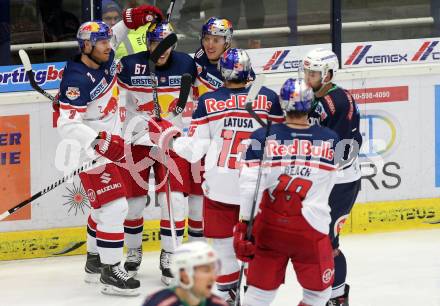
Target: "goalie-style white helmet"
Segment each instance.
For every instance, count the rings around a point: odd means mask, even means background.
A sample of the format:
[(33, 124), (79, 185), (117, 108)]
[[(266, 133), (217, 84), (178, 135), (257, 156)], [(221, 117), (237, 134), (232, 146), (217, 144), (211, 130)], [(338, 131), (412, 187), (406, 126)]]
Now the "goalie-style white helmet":
[[(185, 289), (190, 289), (193, 285), (193, 276), (195, 267), (214, 263), (218, 263), (218, 257), (216, 253), (212, 247), (205, 242), (200, 241), (196, 241), (183, 244), (177, 247), (172, 257), (171, 264), (171, 271), (173, 275), (174, 275), (178, 285)], [(190, 282), (187, 284), (182, 283), (179, 276), (179, 272), (184, 269), (188, 275)]]
[(321, 72), (322, 81), (324, 80), (328, 74), (332, 69), (333, 75), (329, 82), (333, 79), (339, 67), (339, 62), (337, 57), (335, 53), (330, 50), (318, 48), (307, 53), (303, 60), (302, 65), (302, 71), (307, 70)]

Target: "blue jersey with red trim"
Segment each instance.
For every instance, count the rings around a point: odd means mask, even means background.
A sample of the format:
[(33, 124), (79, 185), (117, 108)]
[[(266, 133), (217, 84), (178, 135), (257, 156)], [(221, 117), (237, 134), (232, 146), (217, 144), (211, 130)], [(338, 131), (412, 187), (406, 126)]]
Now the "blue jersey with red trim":
[(125, 109), (120, 105), (118, 89), (116, 79), (117, 62), (114, 56), (114, 51), (112, 50), (108, 61), (104, 63), (97, 69), (89, 68), (81, 61), (79, 56), (72, 60), (67, 62), (64, 71), (59, 91), (60, 112), (60, 116), (58, 120), (58, 129), (62, 137), (64, 138), (77, 140), (83, 148), (87, 149), (100, 131), (106, 131), (113, 134), (121, 134), (122, 123), (125, 118)]
[(266, 128), (260, 128), (251, 135), (240, 178), (240, 216), (249, 221), (258, 172), (263, 152), (261, 144), (265, 143), (265, 156), (262, 166), (263, 173), (259, 190), (259, 203), (264, 191), (271, 193), (281, 188), (299, 194), (302, 199), (302, 214), (312, 227), (323, 233), (328, 233), (330, 220), (330, 208), (328, 204), (328, 198), (333, 187), (337, 166), (335, 161), (336, 153), (336, 148), (339, 138), (335, 132), (329, 129), (315, 125), (305, 129), (297, 129), (291, 128), (284, 124), (272, 125), (266, 141)]
[[(245, 109), (245, 101), (250, 87), (233, 89), (222, 87), (214, 91), (204, 94), (199, 99), (197, 107), (193, 114), (191, 123), (187, 137), (181, 137), (176, 140), (173, 147), (176, 152), (191, 162), (195, 162), (206, 154), (204, 181), (202, 187), (206, 196), (210, 199), (225, 203), (239, 205), (238, 177), (240, 166), (241, 156), (245, 147), (243, 141), (247, 140), (252, 132), (259, 128), (259, 124)], [(273, 91), (263, 86), (253, 104), (253, 109), (263, 121), (271, 120), (278, 123), (284, 121), (284, 115), (280, 105), (278, 95)]]
[(314, 108), (310, 113), (311, 122), (316, 123), (329, 128), (336, 132), (340, 139), (351, 139), (356, 140), (359, 144), (359, 148), (362, 144), (362, 138), (359, 127), (360, 123), (360, 112), (354, 99), (348, 91), (335, 85), (325, 96), (316, 99)]
[(197, 98), (208, 92), (213, 91), (223, 86), (223, 79), (220, 72), (217, 69), (217, 65), (210, 62), (202, 47), (195, 52), (194, 57), (197, 73), (196, 80), (194, 84), (195, 88), (194, 93), (195, 97)]
[[(167, 288), (159, 291), (147, 297), (142, 306), (158, 306), (162, 305), (171, 306), (184, 306), (189, 305), (178, 298), (175, 292), (175, 289), (171, 288)], [(218, 297), (213, 295), (207, 299), (199, 304), (199, 306), (227, 306), (227, 303), (222, 300)]]
[(359, 179), (361, 174), (358, 162), (358, 154), (362, 144), (362, 137), (360, 131), (360, 111), (352, 95), (346, 90), (338, 86), (334, 85), (325, 96), (319, 98), (314, 101), (314, 106), (309, 115), (311, 124), (318, 124), (329, 128), (337, 133), (339, 137), (346, 144), (344, 155), (345, 165), (338, 175), (337, 179), (337, 183), (345, 183), (354, 181)]
[[(118, 83), (121, 87), (121, 90), (126, 91), (127, 107), (128, 112), (134, 114), (140, 113), (149, 116), (153, 114), (154, 104), (153, 106), (152, 83), (148, 67), (149, 51), (146, 51), (123, 57), (120, 62), (120, 66), (118, 70)], [(172, 51), (167, 63), (163, 66), (156, 66), (156, 70), (155, 74), (157, 79), (159, 104), (161, 105), (162, 117), (167, 118), (170, 114), (179, 96), (182, 74), (189, 73), (195, 80), (195, 67), (193, 59), (187, 54), (182, 52)]]
[[(143, 116), (146, 120), (154, 114), (154, 107), (152, 81), (148, 67), (149, 51), (144, 51), (121, 58), (118, 70), (118, 83), (120, 87), (122, 98), (125, 102), (127, 110), (127, 126), (129, 126), (131, 119), (139, 115)], [(177, 104), (181, 87), (181, 78), (183, 74), (188, 73), (195, 79), (195, 65), (193, 60), (188, 54), (176, 51), (172, 51), (167, 63), (163, 66), (156, 66), (155, 73), (157, 80), (157, 89), (158, 99), (161, 110), (161, 117), (166, 119), (171, 117), (173, 111)], [(144, 128), (139, 123), (134, 129), (133, 133), (143, 132)], [(187, 100), (192, 100), (191, 92)], [(189, 125), (189, 117), (186, 124)]]

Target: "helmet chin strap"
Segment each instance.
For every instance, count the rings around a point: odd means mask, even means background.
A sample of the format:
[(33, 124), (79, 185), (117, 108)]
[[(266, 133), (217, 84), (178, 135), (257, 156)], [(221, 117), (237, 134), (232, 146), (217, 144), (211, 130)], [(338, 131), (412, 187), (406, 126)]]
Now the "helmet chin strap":
[(324, 77), (325, 78), (321, 78), (321, 85), (318, 90), (314, 90), (315, 96), (320, 97), (324, 95), (326, 90), (327, 90), (328, 85), (332, 83), (332, 78), (328, 81), (327, 82), (323, 82), (323, 80), (327, 77), (327, 73)]

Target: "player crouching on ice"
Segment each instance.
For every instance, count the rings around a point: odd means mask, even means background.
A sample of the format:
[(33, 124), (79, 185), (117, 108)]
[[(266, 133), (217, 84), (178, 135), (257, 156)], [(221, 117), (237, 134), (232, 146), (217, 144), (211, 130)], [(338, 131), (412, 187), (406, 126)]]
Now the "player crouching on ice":
[(172, 262), (171, 266), (172, 272), (176, 277), (177, 286), (165, 289), (155, 293), (148, 297), (142, 306), (157, 306), (161, 305), (178, 306), (182, 305), (195, 306), (227, 306), (225, 302), (211, 292), (216, 279), (219, 262), (218, 256), (209, 244), (201, 241), (197, 241), (184, 244), (177, 247), (172, 257)]
[[(303, 298), (299, 306), (324, 306), (330, 297), (333, 282), (334, 268), (331, 243), (329, 238), (330, 208), (328, 204), (328, 198), (334, 184), (336, 166), (334, 161), (335, 149), (338, 138), (336, 133), (327, 128), (309, 125), (308, 116), (313, 98), (313, 91), (302, 80), (296, 81), (288, 79), (281, 88), (280, 101), (286, 115), (286, 122), (259, 129), (252, 134), (240, 177), (240, 213), (241, 221), (234, 227), (234, 248), (238, 258), (249, 263), (247, 278), (248, 287), (244, 300), (245, 306), (266, 306), (271, 304), (280, 285), (284, 283), (287, 262), (292, 261), (297, 278), (303, 289)], [(255, 217), (251, 240), (246, 239), (247, 228), (252, 224), (253, 216), (251, 216), (253, 200), (257, 191), (256, 211), (260, 212)], [(261, 174), (261, 184), (257, 186), (257, 178)]]
[(80, 178), (92, 207), (88, 220), (87, 235), (87, 261), (85, 266), (86, 282), (96, 283), (99, 279), (103, 285), (102, 292), (107, 294), (128, 295), (137, 295), (140, 282), (129, 276), (120, 265), (123, 256), (124, 234), (124, 221), (127, 215), (127, 187), (122, 175), (120, 163), (125, 155), (124, 141), (121, 137), (121, 129), (124, 116), (119, 100), (116, 79), (116, 71), (117, 63), (114, 50), (125, 37), (129, 29), (159, 20), (164, 17), (158, 8), (151, 6), (142, 6), (124, 11), (124, 20), (118, 23), (111, 29), (103, 21), (91, 21), (82, 24), (78, 30), (77, 37), (81, 53), (66, 65), (60, 86), (58, 132), (62, 138), (77, 144), (81, 153), (80, 162), (85, 163), (100, 157), (94, 169), (80, 173)]

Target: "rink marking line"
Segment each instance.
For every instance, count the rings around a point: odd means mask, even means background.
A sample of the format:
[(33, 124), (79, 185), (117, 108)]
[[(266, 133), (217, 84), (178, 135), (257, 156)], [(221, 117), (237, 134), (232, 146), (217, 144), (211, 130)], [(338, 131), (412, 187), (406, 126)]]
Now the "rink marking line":
[[(440, 220), (440, 198), (431, 199), (422, 199), (380, 202), (360, 203), (355, 204), (353, 210), (342, 229), (342, 234), (362, 234), (419, 229), (439, 229), (435, 221)], [(14, 232), (0, 232), (0, 260), (25, 259), (43, 257), (56, 257), (60, 255), (80, 255), (86, 253), (86, 226), (69, 228)], [(143, 251), (158, 251), (160, 247), (160, 231), (159, 220), (149, 220), (144, 222), (143, 243)]]

